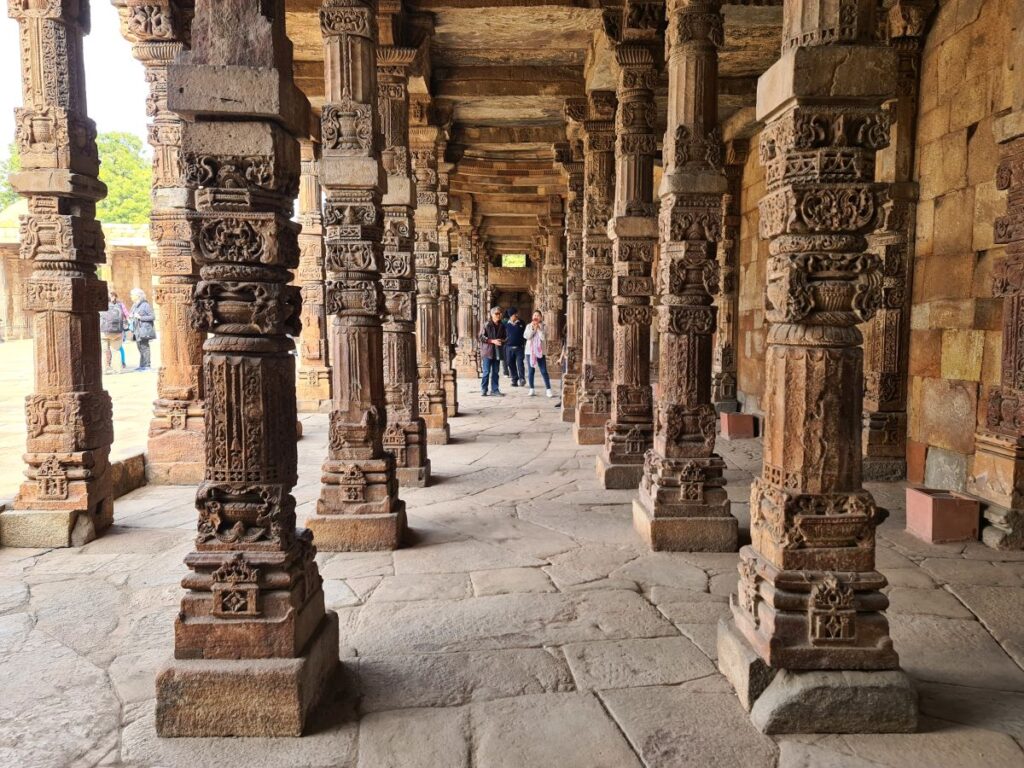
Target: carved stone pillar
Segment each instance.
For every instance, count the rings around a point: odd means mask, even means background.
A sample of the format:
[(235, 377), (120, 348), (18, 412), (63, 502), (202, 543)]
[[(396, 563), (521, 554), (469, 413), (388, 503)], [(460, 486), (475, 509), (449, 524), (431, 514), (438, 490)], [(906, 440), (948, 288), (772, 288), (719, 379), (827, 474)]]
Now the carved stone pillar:
[(584, 174), (583, 146), (581, 141), (573, 140), (559, 151), (559, 160), (567, 176), (567, 190), (565, 224), (566, 270), (565, 294), (566, 298), (566, 326), (565, 334), (567, 369), (562, 382), (562, 421), (574, 423), (582, 354), (583, 294), (583, 230)]
[(885, 27), (887, 37), (897, 56), (897, 84), (896, 99), (889, 108), (895, 119), (892, 173), (884, 178), (889, 182), (888, 199), (879, 230), (869, 237), (870, 249), (880, 257), (883, 298), (876, 315), (863, 326), (865, 372), (863, 429), (863, 473), (866, 480), (900, 480), (906, 477), (907, 395), (911, 301), (910, 283), (913, 267), (918, 186), (913, 180), (920, 70), (921, 45), (929, 17), (935, 6), (934, 0), (890, 0)]
[(712, 338), (717, 314), (712, 300), (718, 285), (717, 242), (721, 235), (722, 201), (728, 187), (721, 165), (721, 142), (717, 122), (717, 48), (722, 44), (722, 19), (719, 0), (677, 0), (669, 6), (668, 52), (669, 94), (664, 173), (661, 190), (659, 274), (659, 390), (653, 450), (647, 454), (638, 500), (634, 504), (634, 526), (653, 549), (685, 551), (735, 551), (738, 545), (738, 522), (730, 513), (723, 475), (724, 461), (715, 453), (716, 415), (711, 398)]
[(420, 412), (426, 423), (428, 442), (432, 444), (447, 444), (450, 435), (445, 391), (441, 377), (439, 342), (439, 305), (440, 281), (438, 270), (440, 257), (439, 232), (437, 150), (440, 128), (429, 124), (430, 100), (428, 96), (418, 96), (410, 103), (410, 149), (417, 190), (415, 255), (417, 287), (417, 362), (419, 373), (419, 388)]
[(241, 0), (201, 0), (196, 4), (192, 52), (179, 57), (168, 73), (168, 106), (184, 118), (181, 152), (185, 176), (194, 188), (195, 212), (189, 215), (201, 279), (195, 292), (194, 319), (197, 329), (211, 332), (204, 345), (203, 375), (207, 394), (205, 476), (196, 497), (199, 520), (195, 551), (186, 558), (185, 595), (176, 621), (174, 657), (157, 678), (156, 728), (161, 736), (299, 736), (338, 664), (338, 616), (326, 610), (311, 534), (295, 526), (296, 438), (295, 367), (290, 336), (299, 335), (300, 289), (289, 284), (298, 259), (297, 226), (291, 219), (301, 169), (297, 136), (308, 128), (308, 105), (292, 83), (290, 44), (284, 34), (284, 3)]
[(458, 311), (457, 319), (458, 341), (454, 364), (459, 376), (480, 378), (481, 374), (478, 336), (480, 324), (478, 319), (479, 311), (479, 272), (474, 245), (474, 232), (468, 225), (464, 228), (460, 227), (458, 259), (453, 270), (453, 276), (458, 285)]
[(394, 457), (382, 447), (386, 423), (382, 316), (386, 310), (380, 269), (383, 259), (381, 194), (386, 181), (380, 155), (377, 98), (377, 29), (374, 0), (324, 0), (319, 16), (324, 39), (326, 101), (321, 113), (322, 158), (320, 179), (326, 195), (324, 210), (327, 282), (326, 305), (331, 318), (330, 341), (334, 397), (330, 420), (328, 457), (323, 466), (322, 485), (316, 515), (308, 521), (320, 548), (332, 551), (396, 549), (401, 543), (406, 525), (405, 505), (398, 497)]
[(187, 215), (193, 204), (179, 161), (183, 119), (167, 109), (167, 67), (181, 51), (189, 47), (194, 3), (183, 0), (142, 1), (136, 0), (113, 0), (119, 12), (122, 35), (133, 44), (133, 55), (143, 64), (150, 90), (146, 108), (151, 120), (148, 139), (153, 149), (151, 236), (155, 253), (152, 261), (153, 271), (158, 277), (155, 298), (161, 364), (146, 456), (147, 480), (153, 484), (196, 484), (203, 477), (204, 403), (201, 374), (203, 334), (192, 328), (189, 313), (197, 277)]
[[(561, 368), (557, 363), (562, 351), (564, 319), (565, 257), (563, 249), (564, 219), (560, 210), (561, 204), (560, 199), (556, 198), (558, 210), (553, 210), (543, 221), (544, 244), (543, 259), (540, 271), (538, 300), (534, 308), (543, 311), (546, 331), (545, 340), (545, 352), (551, 376), (561, 377)], [(524, 322), (529, 322), (529, 318), (524, 318)]]
[(654, 97), (657, 74), (648, 36), (655, 33), (655, 30), (626, 28), (622, 36), (636, 36), (635, 41), (618, 44), (615, 55), (620, 68), (617, 95), (619, 104), (616, 119), (616, 180), (613, 218), (608, 221), (608, 237), (612, 240), (614, 349), (611, 418), (606, 426), (603, 453), (596, 458), (597, 475), (605, 488), (633, 488), (638, 486), (643, 473), (644, 458), (653, 440), (652, 396), (649, 365), (653, 284), (651, 271), (658, 234), (657, 210), (653, 200), (653, 171), (657, 142), (655, 134), (656, 108)]
[[(611, 297), (612, 267), (612, 249), (607, 226), (611, 216), (615, 187), (615, 95), (609, 91), (592, 91), (589, 96), (585, 114), (574, 111), (568, 114), (569, 118), (582, 124), (585, 143), (584, 175), (585, 179), (583, 218), (583, 317), (581, 377), (578, 384), (574, 429), (574, 440), (580, 445), (598, 445), (603, 443), (611, 406), (611, 373), (614, 339)], [(578, 105), (567, 103), (567, 111)]]
[(712, 400), (718, 413), (739, 411), (737, 395), (737, 362), (736, 347), (738, 340), (739, 248), (743, 168), (748, 156), (750, 142), (746, 139), (734, 139), (726, 145), (724, 170), (727, 180), (727, 190), (722, 199), (722, 229), (718, 252), (718, 260), (720, 272), (719, 291), (715, 299), (717, 319), (712, 362)]
[(383, 283), (385, 297), (384, 338), (384, 374), (388, 424), (384, 437), (384, 447), (395, 459), (397, 477), (402, 486), (413, 487), (427, 485), (430, 473), (425, 422), (420, 415), (415, 327), (416, 315), (416, 274), (413, 250), (414, 236), (413, 209), (416, 197), (415, 181), (411, 175), (408, 142), (408, 71), (416, 56), (416, 49), (382, 45), (377, 51), (378, 103), (384, 141), (382, 159), (388, 178), (383, 203), (385, 217)]
[(103, 532), (112, 524), (112, 500), (109, 455), (113, 437), (111, 399), (102, 386), (98, 315), (107, 305), (107, 285), (96, 277), (96, 266), (105, 261), (103, 232), (95, 218), (95, 203), (106, 196), (106, 187), (99, 181), (95, 126), (86, 113), (82, 42), (89, 29), (88, 7), (72, 3), (10, 3), (9, 14), (20, 26), (23, 106), (15, 110), (16, 142), (21, 158), (21, 170), (10, 177), (12, 186), (28, 200), (28, 213), (21, 218), (20, 257), (33, 263), (25, 291), (25, 310), (33, 314), (34, 390), (26, 399), (26, 475), (11, 510), (0, 513), (0, 540), (6, 546), (59, 547), (83, 545)]
[[(438, 277), (438, 343), (439, 363), (442, 385), (445, 391), (447, 415), (450, 418), (458, 415), (458, 391), (456, 371), (453, 365), (453, 312), (451, 283), (452, 249), (451, 235), (452, 227), (449, 210), (449, 175), (452, 165), (439, 162), (438, 183), (439, 242)], [(441, 143), (438, 150), (439, 157), (443, 156), (445, 144)]]
[[(796, 697), (804, 711), (816, 711), (816, 730), (832, 732), (869, 719), (878, 687), (884, 687), (888, 714), (876, 727), (901, 731), (916, 725), (916, 697), (899, 672), (864, 677), (863, 670), (897, 670), (898, 658), (887, 630), (885, 579), (875, 568), (875, 529), (884, 514), (861, 484), (862, 351), (859, 324), (870, 319), (880, 303), (879, 257), (867, 251), (866, 236), (876, 227), (886, 188), (874, 181), (876, 151), (889, 143), (889, 118), (880, 105), (894, 92), (896, 61), (891, 49), (876, 42), (875, 0), (838, 5), (820, 0), (787, 0), (784, 9), (782, 57), (759, 80), (757, 117), (765, 122), (758, 151), (766, 173), (766, 192), (760, 202), (760, 236), (769, 241), (766, 296), (767, 335), (764, 456), (763, 471), (751, 488), (751, 546), (742, 547), (738, 590), (732, 600), (733, 622), (719, 636), (719, 647), (729, 637), (760, 657), (765, 671), (787, 669), (773, 681), (782, 699), (766, 694), (754, 707)], [(803, 690), (797, 670), (860, 670), (819, 675)], [(833, 687), (844, 688), (843, 704), (837, 707)], [(721, 667), (736, 681), (738, 668)]]
[(298, 411), (303, 412), (329, 412), (331, 407), (331, 375), (329, 362), (328, 323), (325, 300), (325, 270), (321, 205), (322, 191), (319, 179), (320, 169), (320, 143), (307, 139), (299, 141), (302, 161), (299, 190), (299, 218), (302, 228), (298, 238), (299, 248), (299, 264), (295, 281), (301, 287), (302, 307), (302, 330), (299, 339), (299, 366), (297, 390)]
[[(1000, 161), (996, 173), (996, 187), (1007, 192), (1007, 212), (994, 221), (994, 242), (1006, 245), (1006, 259), (994, 267), (993, 295), (1003, 297), (1002, 356), (1000, 385), (990, 389), (984, 427), (975, 435), (976, 449), (972, 472), (968, 482), (968, 490), (990, 502), (984, 513), (989, 525), (983, 529), (982, 538), (987, 545), (996, 549), (1024, 549), (1024, 81), (1018, 77), (1012, 112), (994, 122), (994, 133), (1000, 148)], [(1024, 19), (1019, 17), (1014, 49), (1019, 51), (1024, 42)]]

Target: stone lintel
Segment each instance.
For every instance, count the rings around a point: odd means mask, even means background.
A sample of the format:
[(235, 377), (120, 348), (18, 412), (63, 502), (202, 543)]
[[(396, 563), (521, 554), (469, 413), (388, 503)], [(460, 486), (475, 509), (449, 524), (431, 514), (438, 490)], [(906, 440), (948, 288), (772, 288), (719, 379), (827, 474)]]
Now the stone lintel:
[(608, 220), (607, 229), (608, 238), (612, 240), (619, 238), (645, 238), (654, 240), (658, 239), (658, 221), (656, 217), (625, 216), (616, 216)]
[(11, 175), (9, 179), (12, 188), (24, 196), (45, 195), (80, 198), (98, 202), (107, 196), (107, 186), (96, 178), (64, 169), (26, 169)]
[[(331, 179), (329, 187), (334, 188), (354, 187), (359, 188), (376, 188), (383, 189), (386, 184), (386, 175), (381, 164), (376, 158), (343, 156), (334, 155), (330, 150), (324, 150), (320, 163), (322, 179)], [(328, 199), (330, 199), (330, 191), (325, 189)]]
[(720, 196), (728, 193), (728, 179), (721, 171), (709, 168), (695, 169), (690, 169), (685, 167), (666, 172), (663, 176), (659, 191), (659, 197), (674, 193), (679, 196), (690, 195), (711, 195)]

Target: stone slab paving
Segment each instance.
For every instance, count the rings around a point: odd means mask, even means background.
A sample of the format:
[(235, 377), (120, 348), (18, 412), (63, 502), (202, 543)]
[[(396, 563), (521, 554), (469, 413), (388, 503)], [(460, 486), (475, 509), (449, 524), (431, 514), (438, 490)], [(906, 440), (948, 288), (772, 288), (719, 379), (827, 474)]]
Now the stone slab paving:
[[(714, 663), (716, 625), (735, 580), (736, 554), (648, 552), (631, 528), (630, 492), (601, 490), (592, 467), (598, 447), (577, 448), (551, 401), (514, 391), (503, 400), (482, 400), (467, 381), (450, 446), (430, 446), (436, 484), (404, 491), (416, 545), (395, 553), (320, 553), (327, 603), (340, 614), (342, 669), (330, 703), (304, 739), (157, 739), (153, 731), (154, 676), (168, 655), (195, 521), (191, 488), (144, 488), (116, 501), (114, 530), (80, 550), (0, 550), (0, 765), (24, 767), (331, 766), (342, 768), (610, 768), (700, 766), (1019, 766), (1024, 764), (1024, 553), (996, 553), (979, 544), (929, 546), (903, 533), (902, 484), (872, 484), (871, 489), (892, 513), (879, 532), (878, 566), (890, 579), (892, 634), (905, 666), (920, 688), (923, 731), (912, 735), (767, 738), (755, 730)], [(326, 417), (304, 414), (296, 495), (301, 520), (314, 509), (326, 439)], [(748, 486), (760, 463), (760, 444), (756, 440), (721, 442), (734, 506), (746, 538)], [(148, 421), (148, 394), (136, 393)]]

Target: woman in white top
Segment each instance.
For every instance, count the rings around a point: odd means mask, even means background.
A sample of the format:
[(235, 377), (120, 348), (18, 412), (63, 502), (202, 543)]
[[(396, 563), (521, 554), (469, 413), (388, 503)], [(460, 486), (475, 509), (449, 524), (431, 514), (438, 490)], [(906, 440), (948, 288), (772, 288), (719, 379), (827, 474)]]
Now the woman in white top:
[(542, 313), (537, 309), (533, 314), (531, 323), (526, 327), (524, 335), (525, 343), (525, 357), (528, 367), (528, 396), (535, 396), (535, 370), (539, 367), (545, 384), (547, 397), (553, 397), (549, 375), (546, 363), (544, 343), (545, 339), (545, 333)]

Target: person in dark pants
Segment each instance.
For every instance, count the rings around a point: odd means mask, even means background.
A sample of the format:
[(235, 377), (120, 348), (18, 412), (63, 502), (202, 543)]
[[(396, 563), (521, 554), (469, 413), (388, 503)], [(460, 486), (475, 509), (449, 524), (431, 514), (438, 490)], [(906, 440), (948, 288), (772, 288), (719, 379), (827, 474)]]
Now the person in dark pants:
[(490, 319), (482, 328), (479, 339), (482, 368), (481, 391), (482, 396), (488, 396), (488, 380), (490, 380), (490, 395), (495, 396), (504, 396), (499, 390), (500, 361), (503, 357), (501, 349), (506, 339), (506, 329), (502, 321), (501, 307), (492, 307), (490, 314)]
[(129, 315), (130, 328), (137, 345), (140, 357), (140, 362), (137, 371), (141, 372), (150, 370), (151, 364), (151, 358), (150, 341), (156, 338), (155, 327), (155, 317), (152, 307), (141, 289), (135, 288), (130, 293), (133, 303)]
[[(501, 368), (502, 375), (509, 376), (510, 374), (508, 363), (507, 350), (502, 349), (500, 354)], [(507, 327), (512, 309), (505, 309), (502, 315), (501, 322), (503, 326)]]
[(517, 308), (512, 307), (509, 311), (508, 321), (505, 325), (506, 337), (505, 349), (509, 376), (511, 377), (511, 386), (518, 387), (525, 384), (524, 352), (525, 338), (524, 340), (525, 325), (519, 317)]

